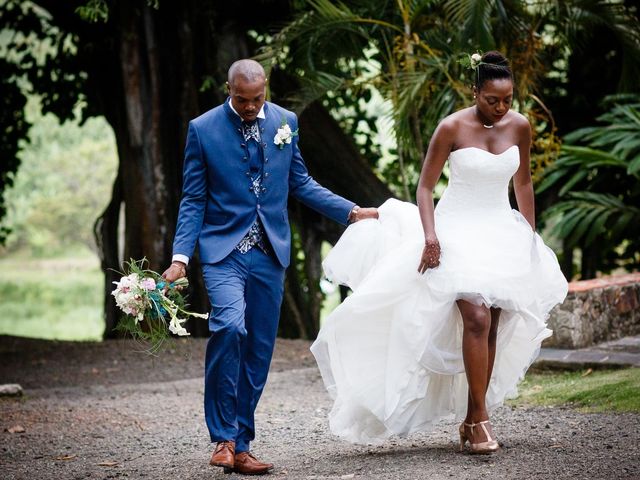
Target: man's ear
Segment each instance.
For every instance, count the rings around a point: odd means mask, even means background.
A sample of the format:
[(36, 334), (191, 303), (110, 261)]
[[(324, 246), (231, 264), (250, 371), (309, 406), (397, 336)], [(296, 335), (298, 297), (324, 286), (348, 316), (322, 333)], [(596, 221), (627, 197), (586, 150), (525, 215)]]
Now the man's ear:
[(226, 82), (225, 83), (227, 91), (227, 92), (230, 96), (231, 92), (230, 91), (230, 86), (228, 81)]

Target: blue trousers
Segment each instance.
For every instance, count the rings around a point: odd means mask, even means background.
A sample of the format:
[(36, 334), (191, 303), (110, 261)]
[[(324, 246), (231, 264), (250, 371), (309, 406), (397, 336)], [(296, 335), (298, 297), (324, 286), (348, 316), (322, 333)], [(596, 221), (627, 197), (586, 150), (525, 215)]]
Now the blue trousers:
[(266, 382), (275, 342), (284, 287), (285, 269), (272, 257), (255, 247), (244, 254), (234, 251), (217, 264), (202, 264), (205, 283), (212, 308), (209, 320), (210, 338), (206, 349), (204, 402), (205, 418), (212, 442), (235, 440), (237, 453), (249, 450), (249, 443), (255, 438), (254, 412)]

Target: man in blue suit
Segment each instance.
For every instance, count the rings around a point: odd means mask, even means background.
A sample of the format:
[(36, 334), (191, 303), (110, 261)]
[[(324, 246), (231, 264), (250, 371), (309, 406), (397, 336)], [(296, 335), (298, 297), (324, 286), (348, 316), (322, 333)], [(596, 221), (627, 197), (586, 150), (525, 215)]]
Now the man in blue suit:
[(229, 100), (190, 122), (186, 141), (183, 191), (173, 248), (173, 262), (163, 275), (170, 282), (186, 274), (186, 266), (198, 242), (204, 278), (212, 308), (209, 319), (210, 336), (206, 352), (204, 405), (206, 422), (212, 442), (217, 443), (210, 464), (224, 468), (226, 473), (263, 474), (271, 470), (274, 465), (258, 461), (250, 452), (249, 445), (255, 435), (254, 412), (266, 381), (275, 341), (284, 286), (285, 269), (289, 265), (291, 236), (287, 210), (288, 195), (292, 195), (307, 206), (342, 224), (378, 216), (376, 208), (362, 208), (322, 187), (309, 175), (298, 147), (297, 120), (295, 114), (265, 100), (266, 75), (260, 64), (251, 60), (239, 60), (230, 67), (228, 75)]

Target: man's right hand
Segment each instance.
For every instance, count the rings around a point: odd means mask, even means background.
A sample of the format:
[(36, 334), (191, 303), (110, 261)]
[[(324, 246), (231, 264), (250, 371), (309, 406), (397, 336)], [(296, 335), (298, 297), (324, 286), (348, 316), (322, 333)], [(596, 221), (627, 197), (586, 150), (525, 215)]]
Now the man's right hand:
[(186, 266), (183, 262), (175, 261), (163, 272), (162, 276), (167, 282), (171, 283), (181, 278), (186, 276)]

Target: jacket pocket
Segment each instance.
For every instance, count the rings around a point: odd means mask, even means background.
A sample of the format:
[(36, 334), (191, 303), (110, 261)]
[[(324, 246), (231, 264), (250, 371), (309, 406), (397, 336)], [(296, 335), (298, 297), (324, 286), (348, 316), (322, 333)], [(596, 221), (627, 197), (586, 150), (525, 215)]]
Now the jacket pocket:
[(221, 225), (226, 223), (228, 218), (228, 214), (205, 214), (205, 215), (204, 219), (205, 223), (213, 225)]

